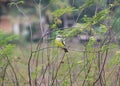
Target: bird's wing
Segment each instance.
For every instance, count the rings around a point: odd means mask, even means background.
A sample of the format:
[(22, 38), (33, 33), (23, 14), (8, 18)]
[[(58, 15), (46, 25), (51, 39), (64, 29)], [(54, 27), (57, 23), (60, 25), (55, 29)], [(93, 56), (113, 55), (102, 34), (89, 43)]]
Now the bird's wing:
[(61, 40), (63, 45), (65, 46), (65, 40), (63, 39)]

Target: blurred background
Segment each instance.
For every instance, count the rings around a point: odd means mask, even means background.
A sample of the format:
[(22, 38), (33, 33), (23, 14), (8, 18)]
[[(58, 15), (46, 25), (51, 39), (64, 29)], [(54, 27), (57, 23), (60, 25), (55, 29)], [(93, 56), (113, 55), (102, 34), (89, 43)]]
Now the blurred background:
[[(17, 35), (24, 38), (26, 41), (30, 41), (30, 29), (31, 27), (32, 33), (32, 37), (31, 39), (34, 41), (38, 41), (41, 37), (45, 33), (55, 29), (60, 30), (67, 29), (70, 27), (78, 27), (80, 23), (81, 24), (85, 23), (83, 17), (87, 16), (88, 17), (92, 17), (98, 13), (100, 11), (104, 9), (109, 8), (109, 6), (114, 6), (110, 8), (110, 12), (111, 12), (109, 16), (113, 18), (110, 19), (110, 24), (108, 25), (108, 21), (109, 20), (105, 19), (101, 22), (92, 26), (92, 27), (95, 31), (102, 32), (100, 27), (100, 23), (110, 26), (112, 26), (112, 29), (115, 34), (114, 37), (119, 34), (119, 16), (120, 12), (119, 11), (119, 6), (116, 4), (120, 2), (119, 1), (111, 0), (101, 0), (99, 4), (99, 0), (95, 0), (88, 1), (88, 3), (89, 4), (85, 4), (87, 1), (87, 0), (45, 0), (28, 0), (30, 1), (24, 0), (0, 0), (0, 29), (5, 32), (8, 33), (16, 34)], [(90, 30), (87, 30), (87, 32), (88, 38), (91, 33)], [(49, 36), (52, 34), (56, 34), (56, 31), (54, 31), (47, 36)], [(87, 38), (87, 36), (83, 35), (82, 34), (82, 39)], [(74, 34), (77, 35), (79, 34)]]
[[(3, 86), (120, 86), (120, 51), (119, 47), (120, 43), (120, 0), (0, 0), (0, 85)], [(55, 37), (59, 34), (63, 35), (66, 42), (66, 46), (69, 52), (65, 54), (62, 49), (57, 47), (54, 42)]]

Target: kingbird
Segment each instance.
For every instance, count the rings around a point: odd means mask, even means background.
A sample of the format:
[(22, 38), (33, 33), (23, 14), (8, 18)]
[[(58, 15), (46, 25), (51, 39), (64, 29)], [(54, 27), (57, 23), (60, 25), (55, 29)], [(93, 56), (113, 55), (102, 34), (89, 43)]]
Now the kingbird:
[(55, 41), (55, 42), (57, 46), (62, 48), (65, 52), (68, 52), (67, 48), (65, 46), (65, 42), (62, 37), (62, 35), (57, 35)]

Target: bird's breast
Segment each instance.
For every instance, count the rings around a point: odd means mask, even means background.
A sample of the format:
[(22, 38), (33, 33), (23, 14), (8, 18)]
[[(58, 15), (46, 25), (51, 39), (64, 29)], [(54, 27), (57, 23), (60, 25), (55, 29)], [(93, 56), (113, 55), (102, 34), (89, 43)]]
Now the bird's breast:
[(65, 47), (64, 46), (63, 42), (59, 39), (56, 39), (55, 42), (57, 45), (57, 46), (61, 47)]

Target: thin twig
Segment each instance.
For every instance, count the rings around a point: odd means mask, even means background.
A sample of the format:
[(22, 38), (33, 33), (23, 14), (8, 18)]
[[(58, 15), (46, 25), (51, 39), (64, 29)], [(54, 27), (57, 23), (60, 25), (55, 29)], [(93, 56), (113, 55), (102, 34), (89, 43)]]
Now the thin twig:
[(66, 53), (64, 52), (63, 56), (62, 57), (58, 66), (54, 77), (50, 86), (53, 86), (54, 82), (57, 77), (58, 72), (61, 66), (63, 60)]
[(8, 66), (8, 62), (3, 70), (3, 73), (1, 86), (4, 86), (4, 82), (6, 73), (6, 70)]
[(98, 78), (94, 81), (93, 86), (95, 85), (98, 80), (99, 80), (101, 75), (104, 68), (107, 57), (108, 53), (108, 50), (106, 50), (105, 57), (101, 70), (99, 73)]
[(7, 59), (8, 63), (10, 66), (15, 77), (15, 80), (16, 86), (19, 86), (19, 82), (15, 71), (14, 68), (11, 63), (7, 55), (5, 55)]
[(40, 86), (41, 86), (42, 83), (44, 79), (45, 75), (45, 72), (46, 74), (48, 67), (48, 63), (42, 75), (42, 79), (40, 81)]
[(87, 71), (87, 75), (86, 73), (85, 78), (82, 84), (82, 86), (84, 86), (85, 83), (88, 76), (90, 72), (91, 67), (91, 63), (88, 70)]
[(31, 76), (31, 69), (30, 71), (31, 67), (30, 69), (31, 66), (30, 65), (32, 57), (32, 52), (31, 54), (28, 61), (28, 73), (29, 81), (29, 85), (32, 86), (32, 82), (31, 79), (32, 81)]
[[(51, 50), (47, 49), (47, 54), (48, 66), (48, 86), (49, 86), (50, 80), (50, 51)], [(49, 47), (49, 44), (47, 42), (47, 47)]]
[[(71, 48), (69, 48), (69, 50), (78, 52), (82, 52), (95, 53), (102, 52), (102, 50), (94, 51), (89, 51), (83, 50), (79, 50)], [(41, 48), (37, 50), (33, 50), (32, 53), (38, 52), (45, 49), (55, 48), (59, 48), (56, 46), (50, 46), (52, 47), (47, 47)]]
[[(31, 52), (28, 62), (28, 71), (29, 81), (29, 85), (32, 86), (31, 78), (30, 69), (30, 64), (32, 56), (32, 29), (30, 24), (29, 28), (30, 26), (30, 39), (31, 43), (30, 41), (31, 45)], [(15, 5), (19, 12), (23, 14), (23, 16), (28, 18), (24, 12), (19, 8), (18, 4), (15, 4)]]
[(70, 86), (72, 86), (72, 72), (71, 71), (72, 67), (71, 67), (68, 55), (66, 55), (67, 57), (68, 64), (69, 68), (69, 72), (70, 80)]

